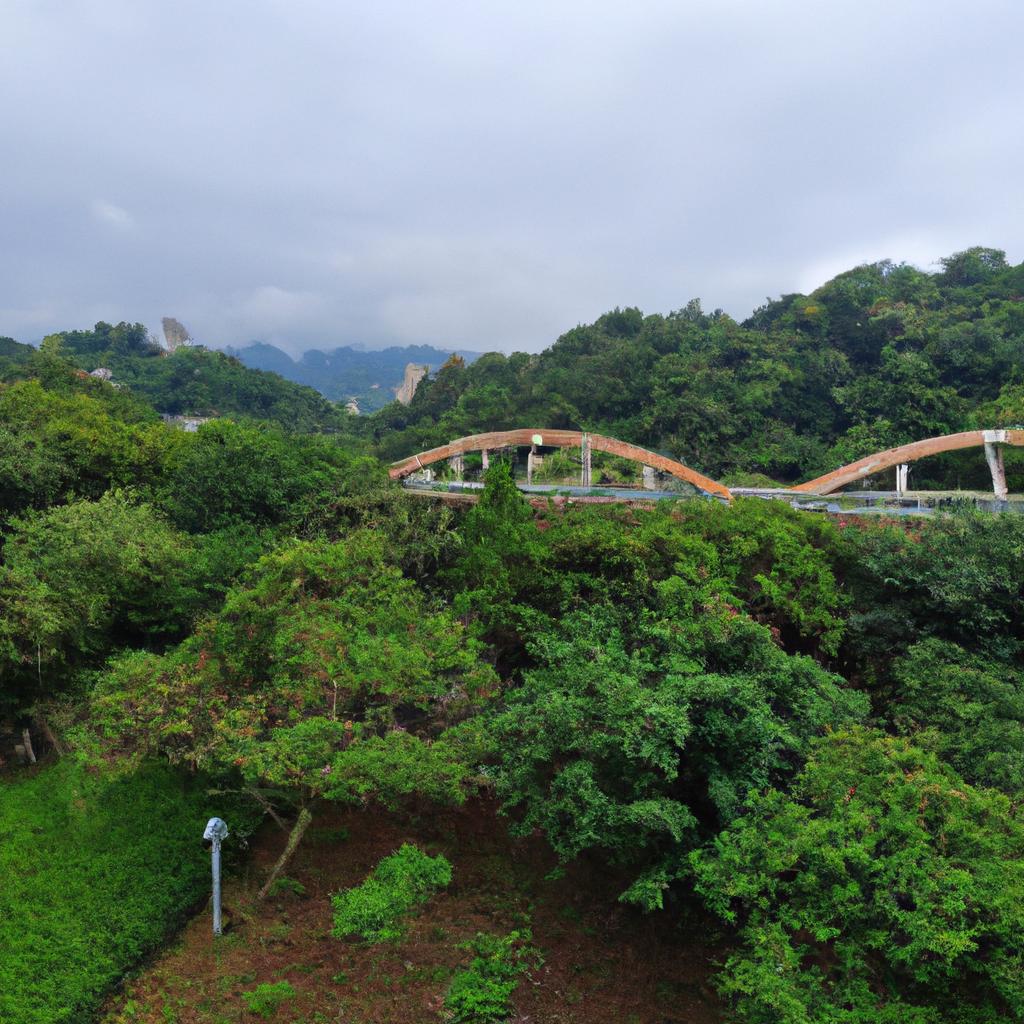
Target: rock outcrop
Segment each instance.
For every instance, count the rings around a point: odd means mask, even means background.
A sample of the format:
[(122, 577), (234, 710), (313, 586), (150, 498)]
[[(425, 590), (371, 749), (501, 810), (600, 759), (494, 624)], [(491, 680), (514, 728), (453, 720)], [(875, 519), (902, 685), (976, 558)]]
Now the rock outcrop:
[(163, 331), (168, 352), (173, 352), (178, 348), (188, 344), (192, 339), (186, 328), (178, 321), (171, 317), (163, 317), (162, 322)]
[(397, 401), (405, 405), (410, 404), (420, 381), (429, 373), (429, 366), (421, 364), (408, 363), (406, 367), (402, 384), (393, 389)]

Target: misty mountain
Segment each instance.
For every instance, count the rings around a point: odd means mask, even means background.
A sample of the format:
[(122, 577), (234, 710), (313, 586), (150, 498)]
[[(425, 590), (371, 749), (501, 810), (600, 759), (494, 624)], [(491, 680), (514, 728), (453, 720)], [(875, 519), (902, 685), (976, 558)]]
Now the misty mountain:
[(394, 390), (402, 381), (406, 365), (410, 363), (428, 365), (432, 371), (438, 369), (455, 353), (471, 364), (481, 353), (459, 350), (443, 350), (427, 345), (396, 347), (375, 351), (368, 351), (346, 346), (327, 351), (306, 350), (297, 361), (277, 347), (266, 343), (254, 343), (241, 348), (226, 348), (226, 352), (251, 368), (274, 372), (290, 380), (316, 389), (329, 399), (344, 402), (355, 399), (361, 412), (369, 412), (383, 407), (394, 399)]

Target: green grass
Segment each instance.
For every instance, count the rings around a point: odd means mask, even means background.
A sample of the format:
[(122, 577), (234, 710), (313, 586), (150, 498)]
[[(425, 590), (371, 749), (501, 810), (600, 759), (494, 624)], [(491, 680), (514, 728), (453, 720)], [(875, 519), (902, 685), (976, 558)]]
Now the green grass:
[(233, 825), (241, 826), (237, 811), (220, 799), (215, 806), (197, 781), (189, 781), (160, 765), (120, 779), (102, 779), (67, 759), (32, 776), (0, 782), (0, 1021), (21, 1024), (80, 1024), (122, 974), (162, 940), (209, 887), (210, 860), (200, 841), (207, 817), (219, 812)]
[(261, 1016), (265, 1019), (270, 1019), (275, 1016), (282, 1003), (294, 999), (296, 992), (292, 985), (286, 981), (281, 981), (273, 984), (267, 983), (260, 984), (252, 991), (242, 993), (242, 997), (251, 1013)]

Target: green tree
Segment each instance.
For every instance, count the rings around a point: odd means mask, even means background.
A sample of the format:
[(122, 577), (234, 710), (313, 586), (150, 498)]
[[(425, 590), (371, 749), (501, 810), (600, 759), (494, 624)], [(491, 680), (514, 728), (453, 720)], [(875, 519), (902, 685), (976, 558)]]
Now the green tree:
[(596, 612), (573, 614), (533, 642), (539, 667), (525, 673), (522, 685), (509, 691), (491, 726), (498, 763), (495, 783), (506, 810), (515, 813), (518, 834), (541, 830), (563, 861), (590, 850), (632, 870), (635, 879), (622, 898), (650, 908), (661, 906), (665, 888), (681, 875), (682, 854), (698, 845), (701, 836), (733, 819), (749, 792), (786, 778), (799, 763), (809, 738), (826, 728), (857, 720), (868, 710), (863, 695), (842, 689), (839, 681), (805, 658), (787, 656), (773, 644), (767, 631), (721, 604), (717, 613), (699, 612), (702, 603), (715, 600), (702, 586), (674, 576), (659, 586), (664, 618), (647, 614), (647, 627), (629, 648), (609, 615)]
[(199, 603), (194, 567), (195, 549), (150, 506), (138, 503), (125, 493), (112, 492), (95, 501), (81, 500), (13, 520), (3, 551), (4, 561), (0, 571), (0, 676), (4, 697), (17, 708), (54, 696), (68, 687), (76, 670), (95, 663), (116, 646), (145, 643), (158, 644), (183, 633)]
[(547, 549), (535, 523), (533, 510), (515, 485), (510, 465), (497, 460), (490, 468), (480, 500), (465, 517), (458, 531), (462, 546), (454, 565), (445, 574), (446, 583), (454, 593), (453, 607), (457, 614), (474, 621), (502, 658), (520, 647), (534, 617), (531, 606), (544, 598)]
[(1017, 666), (969, 652), (956, 645), (931, 637), (913, 645), (893, 666), (891, 675), (894, 684), (889, 702), (890, 718), (897, 729), (917, 744), (934, 750), (971, 784), (995, 787), (1015, 797), (1024, 791), (1024, 674)]
[(261, 525), (299, 525), (308, 516), (346, 494), (364, 492), (382, 485), (384, 477), (375, 460), (352, 455), (334, 440), (289, 435), (272, 427), (219, 420), (204, 425), (176, 446), (167, 461), (165, 481), (157, 499), (177, 524), (194, 533), (224, 528), (240, 521)]
[(697, 887), (714, 911), (742, 928), (743, 947), (727, 959), (721, 986), (742, 1019), (755, 1024), (992, 1024), (1024, 1015), (1024, 828), (1018, 811), (1003, 794), (969, 786), (933, 756), (903, 741), (866, 730), (823, 737), (789, 793), (773, 789), (751, 798), (748, 810), (707, 848), (692, 855)]
[(448, 800), (462, 799), (462, 781), (467, 771), (438, 733), (494, 688), (493, 672), (478, 660), (478, 649), (448, 612), (431, 610), (420, 590), (385, 560), (381, 538), (361, 532), (341, 543), (293, 542), (261, 559), (245, 583), (231, 589), (220, 613), (203, 620), (193, 636), (164, 656), (135, 651), (116, 660), (98, 684), (92, 699), (92, 721), (103, 746), (131, 755), (159, 752), (194, 769), (238, 773), (256, 798), (278, 797), (295, 806), (298, 813), (287, 847), (263, 889), (264, 894), (292, 855), (320, 800), (393, 800), (413, 794)]

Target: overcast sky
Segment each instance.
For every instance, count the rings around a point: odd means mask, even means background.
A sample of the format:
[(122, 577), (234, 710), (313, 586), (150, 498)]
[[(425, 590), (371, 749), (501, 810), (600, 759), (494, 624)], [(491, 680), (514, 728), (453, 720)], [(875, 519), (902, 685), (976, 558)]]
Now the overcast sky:
[(161, 315), (175, 316), (209, 346), (267, 340), (294, 351), (360, 342), (370, 347), (421, 342), (468, 349), (540, 350), (567, 329), (620, 304), (665, 313), (696, 297), (741, 319), (770, 295), (809, 289), (856, 263), (888, 258), (924, 265), (974, 243), (1003, 248), (1014, 263), (1024, 259), (1024, 5), (1020, 1), (726, 0), (588, 0), (425, 2), (314, 0), (0, 0), (0, 333), (26, 340), (103, 320), (142, 321), (158, 332)]

